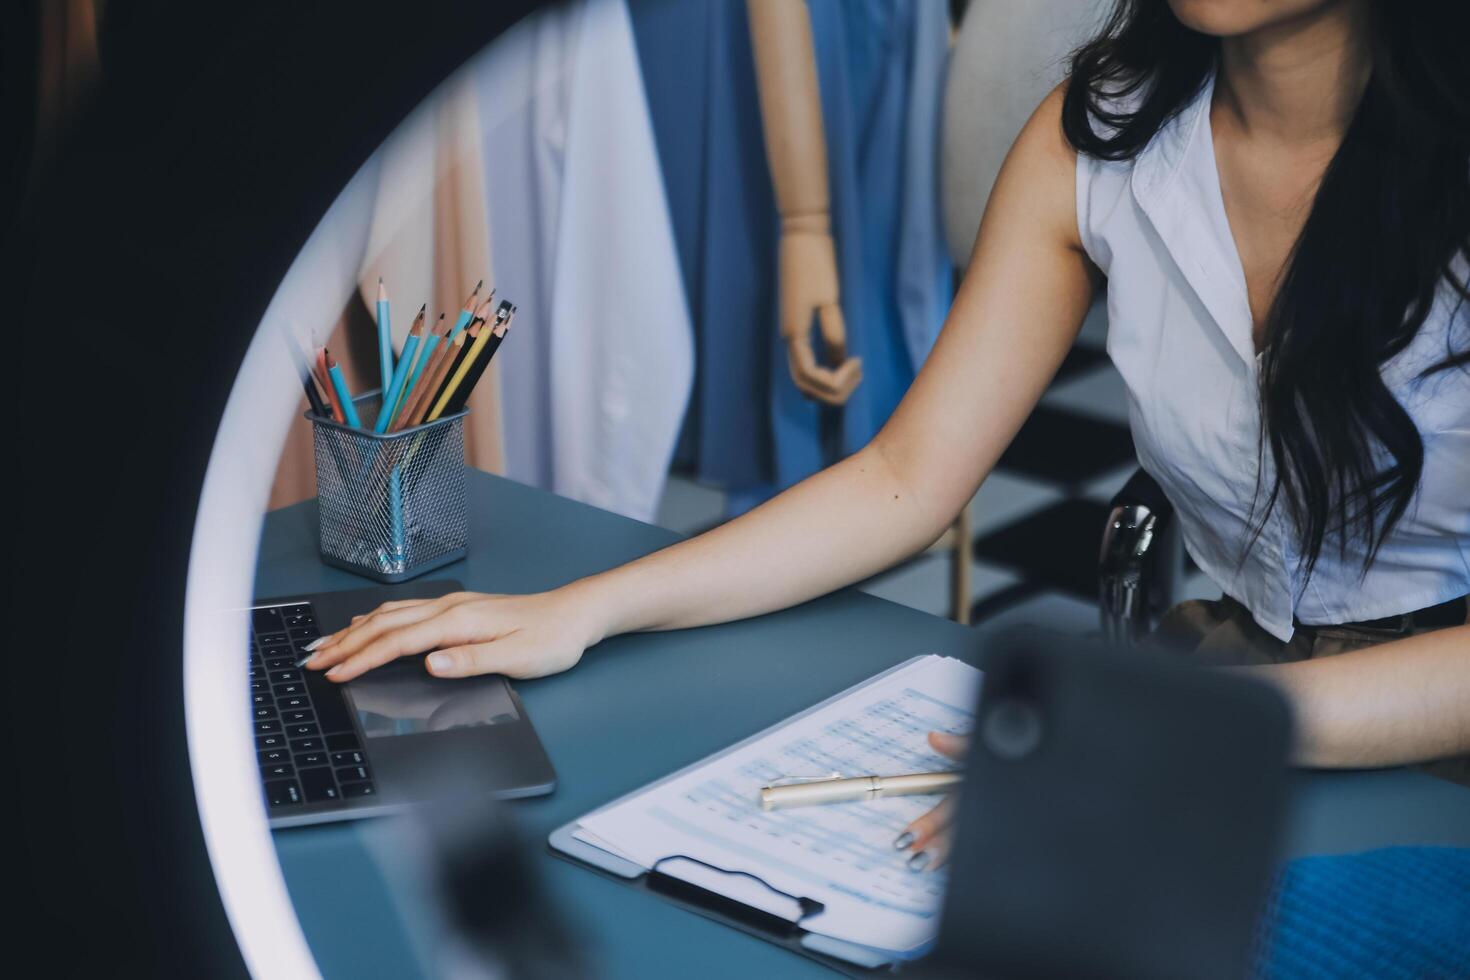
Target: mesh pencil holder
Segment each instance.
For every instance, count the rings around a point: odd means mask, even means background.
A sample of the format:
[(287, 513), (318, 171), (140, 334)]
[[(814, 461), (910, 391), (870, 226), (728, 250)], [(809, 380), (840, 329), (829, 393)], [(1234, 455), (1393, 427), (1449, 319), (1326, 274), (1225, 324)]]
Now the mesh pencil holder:
[(354, 398), (359, 417), (368, 428), (360, 429), (308, 414), (312, 423), (318, 495), (320, 555), (325, 563), (386, 583), (402, 582), (466, 556), (468, 527), (464, 439), (464, 411), (395, 433), (379, 435), (371, 431), (381, 401), (376, 391)]

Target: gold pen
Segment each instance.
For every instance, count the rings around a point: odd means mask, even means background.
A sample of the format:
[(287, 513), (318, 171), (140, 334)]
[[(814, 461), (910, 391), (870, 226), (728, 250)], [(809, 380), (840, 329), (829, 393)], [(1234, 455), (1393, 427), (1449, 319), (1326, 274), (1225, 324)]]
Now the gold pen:
[(936, 793), (950, 790), (961, 782), (963, 773), (951, 771), (887, 776), (870, 775), (853, 777), (831, 776), (787, 782), (763, 787), (760, 792), (761, 810), (789, 807), (853, 801), (866, 801), (885, 797)]

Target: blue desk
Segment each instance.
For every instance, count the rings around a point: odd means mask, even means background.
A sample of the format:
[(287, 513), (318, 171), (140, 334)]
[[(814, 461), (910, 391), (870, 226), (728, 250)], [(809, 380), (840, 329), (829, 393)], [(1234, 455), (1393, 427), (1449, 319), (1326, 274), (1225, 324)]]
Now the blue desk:
[[(749, 621), (696, 630), (615, 638), (594, 649), (569, 673), (516, 685), (561, 778), (556, 794), (511, 805), (549, 892), (604, 977), (833, 977), (826, 968), (549, 856), (543, 843), (550, 830), (627, 791), (715, 751), (915, 654), (940, 653), (974, 661), (983, 633), (847, 590), (789, 611)], [(415, 924), (411, 903), (395, 902), (370, 853), (375, 824), (362, 822), (280, 831), (275, 837), (282, 868), (310, 945), (326, 977), (423, 976), (421, 924)], [(458, 579), (472, 590), (513, 593), (542, 590), (618, 564), (675, 541), (677, 535), (493, 477), (471, 472), (471, 556), (433, 575)], [(1397, 843), (1470, 844), (1470, 791), (1411, 771), (1304, 775), (1289, 840), (1292, 854), (1346, 851)], [(269, 514), (262, 537), (257, 595), (361, 588), (365, 581), (317, 561), (314, 502)]]

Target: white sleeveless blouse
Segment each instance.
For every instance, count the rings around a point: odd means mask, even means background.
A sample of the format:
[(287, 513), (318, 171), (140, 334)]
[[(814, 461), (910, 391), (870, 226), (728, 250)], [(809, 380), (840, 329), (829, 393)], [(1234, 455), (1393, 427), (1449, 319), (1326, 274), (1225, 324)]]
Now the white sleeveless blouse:
[[(1470, 371), (1449, 369), (1418, 380), (1421, 370), (1444, 359), (1452, 337), (1457, 351), (1470, 342), (1470, 303), (1458, 307), (1448, 285), (1413, 342), (1381, 369), (1389, 388), (1414, 420), (1424, 440), (1425, 462), (1418, 493), (1364, 575), (1362, 544), (1351, 540), (1343, 559), (1340, 536), (1329, 533), (1313, 574), (1305, 581), (1299, 569), (1295, 530), (1280, 502), (1253, 543), (1259, 446), (1258, 371), (1245, 278), (1225, 213), (1209, 125), (1213, 81), (1132, 160), (1109, 162), (1078, 154), (1076, 181), (1079, 232), (1088, 255), (1107, 277), (1108, 352), (1126, 382), (1132, 433), (1139, 460), (1172, 501), (1187, 549), (1200, 568), (1227, 594), (1249, 608), (1259, 626), (1284, 641), (1292, 637), (1294, 617), (1306, 624), (1340, 624), (1405, 613), (1470, 593)], [(1268, 451), (1261, 476), (1262, 503), (1274, 480)]]

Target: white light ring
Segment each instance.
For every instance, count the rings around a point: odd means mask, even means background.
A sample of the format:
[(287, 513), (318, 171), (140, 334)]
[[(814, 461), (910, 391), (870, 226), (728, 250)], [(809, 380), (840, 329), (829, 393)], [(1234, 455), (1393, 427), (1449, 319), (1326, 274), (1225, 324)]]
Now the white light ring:
[(244, 961), (253, 977), (314, 978), (320, 975), (294, 911), (278, 861), (263, 805), (254, 743), (246, 709), (248, 688), (244, 656), (260, 533), (280, 453), (303, 393), (279, 330), (287, 323), (333, 323), (356, 287), (377, 181), (377, 155), (363, 166), (335, 200), (288, 271), (253, 336), (228, 398), (206, 471), (194, 527), (185, 596), (183, 673), (186, 729), (196, 802), (216, 884)]

